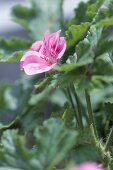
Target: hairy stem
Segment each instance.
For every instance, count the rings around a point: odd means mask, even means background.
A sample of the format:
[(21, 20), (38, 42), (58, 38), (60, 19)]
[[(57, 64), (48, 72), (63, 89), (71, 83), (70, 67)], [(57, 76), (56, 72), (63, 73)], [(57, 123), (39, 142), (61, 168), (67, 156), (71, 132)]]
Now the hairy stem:
[(78, 126), (80, 125), (79, 119), (77, 114), (75, 106), (73, 100), (70, 88), (68, 86), (67, 91), (68, 95), (72, 108), (74, 112), (75, 116)]
[(86, 98), (87, 107), (89, 118), (89, 124), (93, 126), (94, 133), (97, 139), (97, 136), (98, 138), (96, 126), (94, 118), (94, 115), (92, 109), (91, 103), (90, 96), (87, 90), (85, 90), (85, 94)]
[(78, 113), (78, 117), (81, 129), (82, 128), (83, 130), (83, 126), (82, 115), (81, 108), (79, 99), (74, 86), (75, 85), (71, 85), (71, 88), (76, 101)]
[(105, 150), (106, 152), (109, 148), (109, 147), (113, 140), (113, 127), (112, 127), (108, 136), (105, 146)]

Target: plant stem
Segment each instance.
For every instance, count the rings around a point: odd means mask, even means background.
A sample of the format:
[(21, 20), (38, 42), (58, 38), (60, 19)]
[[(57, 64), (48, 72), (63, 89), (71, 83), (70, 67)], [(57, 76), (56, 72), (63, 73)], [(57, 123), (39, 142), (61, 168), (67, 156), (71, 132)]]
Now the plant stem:
[(8, 130), (6, 129), (11, 129), (16, 128), (21, 129), (21, 124), (20, 117), (18, 115), (10, 124), (6, 125), (4, 125), (4, 126), (0, 128), (0, 138), (1, 138), (3, 131)]
[(83, 129), (83, 125), (82, 116), (80, 102), (78, 96), (75, 89), (74, 85), (71, 85), (71, 88), (74, 96), (76, 100), (77, 107), (78, 113), (78, 117), (81, 129)]
[(108, 136), (105, 146), (105, 151), (107, 151), (109, 147), (113, 140), (113, 127), (112, 127)]
[(68, 86), (67, 91), (70, 102), (72, 106), (73, 112), (74, 110), (76, 120), (79, 127), (80, 122), (79, 124), (78, 114), (77, 116), (75, 107), (71, 94), (70, 88)]
[(89, 124), (93, 126), (94, 133), (96, 138), (98, 138), (96, 127), (95, 123), (94, 116), (92, 109), (91, 103), (90, 96), (87, 90), (85, 90), (85, 94), (86, 98), (87, 107), (89, 118)]

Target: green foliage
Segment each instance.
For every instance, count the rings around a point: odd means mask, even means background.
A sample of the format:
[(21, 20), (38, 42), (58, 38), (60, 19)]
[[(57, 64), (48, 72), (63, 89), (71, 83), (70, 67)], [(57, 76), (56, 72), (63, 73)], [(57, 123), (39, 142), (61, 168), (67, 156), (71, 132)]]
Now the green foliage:
[(27, 140), (27, 136), (19, 135), (17, 130), (8, 130), (4, 132), (1, 141), (1, 156), (2, 162), (0, 162), (1, 165), (5, 167), (8, 166), (12, 166), (13, 168), (28, 169), (28, 170), (33, 169), (33, 170), (37, 169), (41, 170), (45, 169), (49, 170), (53, 169), (54, 166), (59, 164), (65, 157), (68, 152), (72, 147), (75, 142), (76, 132), (73, 131), (73, 132), (67, 129), (62, 121), (57, 119), (51, 119), (49, 120), (44, 122), (43, 126), (38, 129), (35, 130), (34, 138), (32, 135), (32, 146), (30, 146)]
[(85, 35), (90, 25), (90, 23), (86, 22), (87, 23), (83, 23), (80, 25), (71, 25), (66, 33), (67, 37), (67, 45), (68, 47), (73, 46), (75, 46), (77, 42), (81, 40)]
[(19, 61), (23, 55), (23, 51), (21, 50), (25, 50), (29, 48), (31, 44), (32, 43), (28, 40), (18, 38), (12, 37), (14, 38), (8, 39), (0, 38), (0, 50), (1, 54), (0, 57), (0, 61), (11, 62)]
[(12, 15), (13, 20), (20, 24), (30, 31), (31, 37), (36, 40), (38, 39), (42, 39), (44, 32), (49, 29), (52, 32), (57, 31), (55, 30), (61, 29), (63, 21), (62, 6), (63, 0), (58, 0), (55, 2), (54, 2), (51, 0), (46, 0), (48, 1), (42, 0), (43, 1), (37, 0), (31, 0), (31, 8), (29, 8), (18, 5), (13, 8)]
[(38, 39), (42, 39), (44, 32), (49, 29), (51, 33), (62, 28), (66, 33), (67, 49), (61, 61), (54, 67), (52, 71), (44, 75), (28, 76), (23, 76), (11, 86), (9, 83), (4, 83), (0, 85), (0, 169), (29, 170), (54, 170), (66, 169), (72, 165), (78, 164), (85, 161), (95, 161), (100, 163), (110, 170), (113, 170), (113, 135), (111, 126), (113, 125), (113, 47), (113, 19), (112, 15), (113, 11), (113, 0), (90, 0), (87, 2), (81, 2), (75, 10), (75, 16), (67, 23), (63, 23), (63, 13), (62, 9), (63, 1), (59, 0), (54, 2), (51, 0), (30, 0), (31, 7), (26, 7), (19, 5), (12, 8), (12, 16), (13, 20), (22, 25), (27, 31), (32, 40), (27, 40), (13, 37), (9, 39), (0, 38), (0, 61), (18, 62), (23, 55), (30, 47), (33, 41)]
[(68, 25), (68, 26), (73, 24), (77, 24), (77, 25), (83, 22), (83, 23), (86, 22), (90, 22), (94, 21), (95, 16), (96, 17), (98, 10), (102, 9), (101, 8), (101, 4), (102, 6), (104, 2), (104, 0), (96, 0), (98, 1), (93, 0), (89, 0), (89, 1), (85, 3), (86, 2), (80, 2), (80, 3), (76, 9), (75, 10), (75, 17), (71, 19), (67, 25)]

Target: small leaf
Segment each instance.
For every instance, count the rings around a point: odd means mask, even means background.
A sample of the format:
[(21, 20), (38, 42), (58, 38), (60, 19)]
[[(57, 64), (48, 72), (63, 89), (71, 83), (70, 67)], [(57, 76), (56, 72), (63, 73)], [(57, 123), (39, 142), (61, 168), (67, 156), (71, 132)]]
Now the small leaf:
[(2, 50), (2, 52), (0, 56), (0, 61), (12, 62), (19, 61), (22, 56), (23, 56), (23, 51), (21, 50), (25, 50), (29, 48), (31, 44), (32, 43), (28, 40), (26, 40), (18, 38), (12, 37), (14, 38), (8, 39), (0, 38), (0, 50)]
[(35, 15), (35, 11), (31, 8), (25, 7), (26, 6), (17, 5), (13, 7), (12, 10), (12, 16), (13, 20), (17, 22), (23, 26), (27, 29), (29, 29), (29, 23), (32, 18), (33, 20), (33, 17), (37, 16)]
[(17, 51), (19, 52), (15, 52), (10, 55), (6, 55), (5, 57), (5, 55), (2, 57), (0, 61), (3, 62), (19, 62), (20, 60), (24, 54), (24, 52), (22, 51)]
[(83, 23), (80, 25), (71, 25), (68, 29), (68, 31), (66, 31), (67, 44), (68, 48), (72, 46), (75, 46), (78, 41), (82, 40), (87, 32), (88, 29), (90, 25), (90, 23), (86, 22), (87, 23)]
[(113, 25), (113, 17), (111, 17), (109, 18), (101, 20), (99, 23), (97, 23), (98, 26), (102, 26), (107, 27)]
[(80, 62), (82, 62), (86, 60), (87, 62), (87, 60), (91, 62), (92, 62), (95, 56), (96, 50), (98, 49), (97, 44), (98, 46), (98, 40), (99, 42), (102, 32), (103, 28), (99, 27), (99, 28), (94, 25), (93, 24), (90, 28), (90, 30), (89, 30), (87, 35), (85, 39), (84, 37), (84, 40), (79, 42), (79, 43), (76, 47), (76, 51), (79, 63)]
[[(109, 55), (109, 53), (106, 53), (102, 54), (100, 57), (99, 55), (95, 61), (95, 65), (94, 63), (95, 70), (93, 70), (97, 73), (95, 74), (104, 75), (113, 75), (113, 63)], [(101, 69), (102, 68), (104, 69)]]

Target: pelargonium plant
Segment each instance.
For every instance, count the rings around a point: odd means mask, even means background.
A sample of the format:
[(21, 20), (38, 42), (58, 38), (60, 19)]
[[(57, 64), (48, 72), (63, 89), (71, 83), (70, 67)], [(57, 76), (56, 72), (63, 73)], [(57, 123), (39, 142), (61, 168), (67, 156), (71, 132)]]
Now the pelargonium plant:
[(61, 0), (54, 1), (52, 0), (29, 0), (30, 6), (15, 5), (12, 9), (11, 16), (13, 20), (24, 27), (28, 35), (26, 39), (22, 37), (12, 37), (8, 39), (0, 37), (0, 62), (18, 62), (18, 67), (21, 71), (21, 78), (14, 83), (1, 83), (0, 86), (0, 170), (88, 170), (113, 170), (113, 15), (113, 0), (90, 0), (86, 2), (81, 1), (75, 9), (73, 18), (65, 18), (62, 7), (65, 1)]

